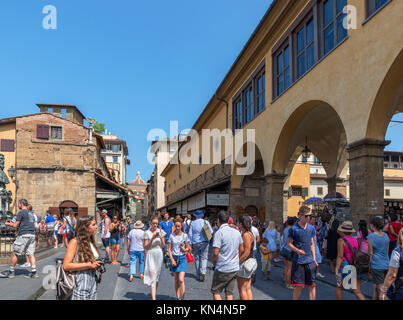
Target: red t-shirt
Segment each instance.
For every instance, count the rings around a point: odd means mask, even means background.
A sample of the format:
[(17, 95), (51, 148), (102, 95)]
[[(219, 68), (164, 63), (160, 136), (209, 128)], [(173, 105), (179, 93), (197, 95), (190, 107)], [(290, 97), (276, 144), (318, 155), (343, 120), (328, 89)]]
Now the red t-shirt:
[(403, 224), (402, 224), (395, 222), (391, 222), (389, 223), (388, 232), (390, 241), (397, 241), (397, 237), (392, 234), (392, 232), (390, 232), (390, 228), (394, 228), (393, 229), (396, 234), (399, 234), (400, 229), (402, 229), (403, 228)]

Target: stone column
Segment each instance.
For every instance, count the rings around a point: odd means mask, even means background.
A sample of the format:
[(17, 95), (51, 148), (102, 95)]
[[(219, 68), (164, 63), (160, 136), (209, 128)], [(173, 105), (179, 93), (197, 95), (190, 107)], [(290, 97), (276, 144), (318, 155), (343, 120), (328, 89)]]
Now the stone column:
[(325, 179), (328, 185), (328, 193), (333, 192), (338, 192), (342, 194), (347, 198), (347, 191), (346, 180), (342, 178), (334, 176), (333, 177)]
[(283, 192), (285, 180), (288, 175), (282, 174), (273, 174), (265, 175), (266, 183), (266, 215), (265, 219), (266, 223), (266, 226), (268, 226), (269, 221), (273, 220), (278, 224), (283, 224)]
[(349, 181), (350, 189), (350, 196), (351, 218), (356, 225), (360, 219), (368, 220), (377, 215), (383, 216), (384, 212), (384, 180), (383, 176), (384, 164), (384, 148), (391, 142), (372, 139), (363, 139), (349, 144), (346, 148), (349, 154), (349, 165), (350, 177)]
[(236, 214), (236, 206), (238, 205), (242, 205), (243, 203), (243, 199), (244, 193), (243, 189), (239, 188), (234, 188), (229, 191), (229, 206), (228, 211), (232, 214), (230, 215), (235, 216)]

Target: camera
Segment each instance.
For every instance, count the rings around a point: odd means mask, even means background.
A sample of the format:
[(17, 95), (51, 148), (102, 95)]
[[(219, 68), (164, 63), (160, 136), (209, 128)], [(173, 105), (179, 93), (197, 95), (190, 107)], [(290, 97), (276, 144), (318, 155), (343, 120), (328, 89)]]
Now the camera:
[(99, 268), (100, 273), (104, 273), (106, 272), (105, 263), (104, 259), (98, 259), (95, 261), (99, 261), (102, 262)]

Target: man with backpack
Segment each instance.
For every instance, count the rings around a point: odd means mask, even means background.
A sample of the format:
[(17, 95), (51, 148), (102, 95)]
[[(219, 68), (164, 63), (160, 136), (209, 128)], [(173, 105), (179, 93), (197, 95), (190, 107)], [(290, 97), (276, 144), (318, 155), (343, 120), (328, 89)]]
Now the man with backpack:
[(35, 251), (35, 245), (36, 241), (35, 238), (34, 217), (31, 211), (28, 210), (28, 202), (24, 199), (20, 199), (18, 202), (19, 211), (15, 219), (17, 221), (8, 221), (4, 224), (7, 226), (18, 229), (18, 235), (14, 243), (13, 255), (9, 271), (7, 271), (0, 273), (0, 277), (7, 278), (15, 278), (15, 267), (18, 261), (18, 256), (26, 255), (31, 265), (31, 271), (30, 275), (26, 275), (23, 277), (30, 278), (38, 278), (36, 267), (36, 260), (34, 255)]

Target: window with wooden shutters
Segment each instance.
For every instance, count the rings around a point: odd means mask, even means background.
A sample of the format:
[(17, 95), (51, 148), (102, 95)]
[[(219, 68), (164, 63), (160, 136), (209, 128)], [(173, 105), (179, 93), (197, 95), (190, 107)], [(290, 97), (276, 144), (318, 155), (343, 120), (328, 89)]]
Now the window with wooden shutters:
[(43, 139), (48, 140), (49, 138), (49, 126), (47, 125), (37, 125), (37, 138), (39, 139)]
[(1, 151), (6, 152), (14, 152), (15, 148), (15, 141), (13, 140), (6, 139), (2, 139), (1, 142)]

